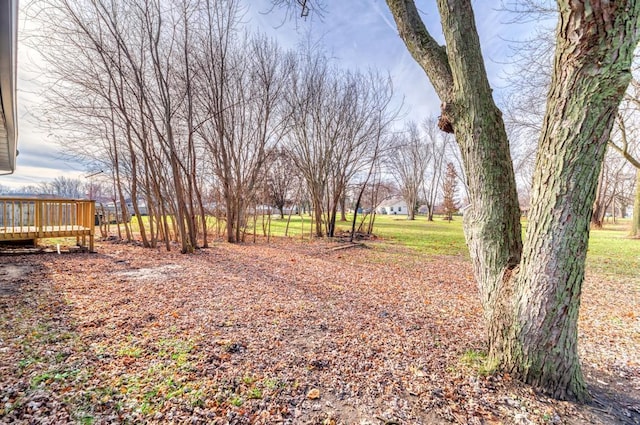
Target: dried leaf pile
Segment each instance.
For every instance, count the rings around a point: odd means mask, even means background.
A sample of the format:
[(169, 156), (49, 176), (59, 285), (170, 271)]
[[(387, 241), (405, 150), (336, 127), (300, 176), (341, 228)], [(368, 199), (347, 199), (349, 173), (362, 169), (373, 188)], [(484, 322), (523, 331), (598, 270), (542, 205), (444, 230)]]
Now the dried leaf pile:
[(482, 313), (468, 262), (461, 258), (427, 257), (399, 248), (373, 243), (347, 250), (334, 250), (335, 244), (278, 240), (269, 244), (217, 245), (190, 255), (112, 243), (97, 244), (98, 254), (44, 254), (0, 258), (0, 423), (92, 423), (421, 424), (640, 423), (640, 280), (606, 281), (590, 276), (585, 284), (580, 331), (581, 356), (595, 402), (587, 406), (551, 400), (502, 374), (491, 373), (484, 361), (484, 333)]

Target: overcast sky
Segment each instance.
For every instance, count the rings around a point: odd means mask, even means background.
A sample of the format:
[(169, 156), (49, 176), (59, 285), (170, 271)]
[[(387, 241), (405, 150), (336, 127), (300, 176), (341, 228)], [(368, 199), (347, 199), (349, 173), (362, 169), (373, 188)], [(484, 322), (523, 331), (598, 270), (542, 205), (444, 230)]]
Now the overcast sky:
[[(304, 20), (286, 20), (284, 10), (276, 10), (266, 13), (271, 9), (269, 0), (245, 0), (247, 7), (245, 19), (248, 25), (277, 39), (284, 48), (294, 48), (306, 39), (306, 34), (310, 33), (341, 66), (364, 69), (371, 68), (390, 74), (399, 99), (403, 99), (406, 118), (418, 121), (431, 116), (437, 116), (440, 104), (426, 76), (407, 51), (400, 37), (384, 0), (371, 0), (327, 1), (327, 10), (322, 19), (314, 15)], [(34, 112), (41, 100), (37, 78), (28, 70), (33, 69), (33, 58), (38, 56), (24, 44), (20, 42), (18, 53), (18, 88), (19, 130), (17, 170), (14, 175), (1, 177), (0, 185), (15, 188), (50, 180), (58, 176), (82, 178), (89, 173), (82, 164), (62, 160), (61, 155), (63, 141), (57, 140), (38, 125), (38, 119)], [(507, 24), (511, 17), (505, 12), (497, 9), (497, 2), (475, 1), (474, 6), (486, 65), (495, 94), (499, 94), (510, 49), (508, 40), (521, 39), (532, 29), (531, 24)], [(437, 12), (432, 1), (418, 1), (418, 6), (432, 35), (442, 42)], [(20, 21), (20, 36), (24, 36), (23, 27), (28, 24), (22, 15)]]

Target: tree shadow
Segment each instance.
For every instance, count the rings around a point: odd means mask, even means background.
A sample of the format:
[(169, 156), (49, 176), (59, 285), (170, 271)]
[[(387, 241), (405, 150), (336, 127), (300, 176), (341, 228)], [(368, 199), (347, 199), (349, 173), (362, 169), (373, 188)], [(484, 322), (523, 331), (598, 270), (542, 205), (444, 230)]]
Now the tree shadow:
[[(583, 367), (589, 389), (592, 396), (592, 401), (584, 407), (598, 422), (594, 423), (613, 424), (640, 424), (640, 388), (637, 384), (640, 380), (640, 371), (633, 370), (621, 375), (610, 374), (591, 367)], [(635, 377), (635, 384), (633, 378)]]

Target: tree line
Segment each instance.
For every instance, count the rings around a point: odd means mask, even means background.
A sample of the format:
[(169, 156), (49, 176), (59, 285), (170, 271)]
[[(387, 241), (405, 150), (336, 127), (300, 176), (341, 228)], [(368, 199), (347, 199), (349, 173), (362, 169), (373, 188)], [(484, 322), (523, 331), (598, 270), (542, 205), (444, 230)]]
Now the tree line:
[[(73, 2), (64, 0), (49, 0), (33, 4), (31, 12), (44, 27), (32, 40), (48, 65), (47, 107), (41, 113), (64, 139), (67, 152), (109, 176), (113, 200), (123, 215), (134, 215), (143, 245), (152, 248), (163, 242), (169, 250), (171, 239), (179, 242), (184, 253), (208, 244), (212, 224), (208, 217), (215, 216), (229, 242), (244, 241), (251, 211), (264, 204), (273, 205), (283, 214), (285, 205), (296, 203), (311, 211), (315, 236), (334, 236), (337, 222), (349, 206), (358, 212), (364, 203), (373, 209), (381, 199), (379, 190), (393, 176), (410, 206), (425, 202), (432, 220), (435, 203), (441, 196), (442, 170), (450, 157), (459, 162), (450, 138), (442, 138), (435, 130), (435, 119), (424, 121), (421, 130), (411, 122), (404, 131), (395, 129), (400, 109), (389, 77), (373, 71), (340, 69), (319, 50), (286, 51), (265, 36), (248, 32), (242, 22), (242, 6), (238, 0), (176, 0), (169, 2), (142, 0)], [(141, 219), (140, 204), (144, 204), (151, 220)], [(409, 183), (409, 173), (420, 173), (420, 179)], [(124, 237), (133, 237), (126, 223)]]

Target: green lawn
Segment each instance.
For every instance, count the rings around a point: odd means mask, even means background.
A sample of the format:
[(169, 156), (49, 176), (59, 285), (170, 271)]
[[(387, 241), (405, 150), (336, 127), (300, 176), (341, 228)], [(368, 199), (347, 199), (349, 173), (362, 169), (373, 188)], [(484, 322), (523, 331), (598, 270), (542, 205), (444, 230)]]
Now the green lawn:
[(629, 231), (631, 226), (629, 220), (619, 220), (617, 224), (606, 224), (602, 230), (592, 230), (590, 234), (589, 248), (587, 258), (587, 269), (598, 274), (637, 277), (640, 273), (640, 239), (633, 239), (628, 237)]
[[(374, 232), (379, 238), (378, 243), (401, 245), (427, 255), (448, 255), (469, 257), (462, 229), (462, 217), (456, 216), (451, 223), (437, 216), (432, 223), (423, 216), (419, 216), (412, 222), (401, 216), (377, 215)], [(630, 225), (629, 220), (618, 220), (617, 224), (607, 223), (603, 230), (592, 230), (587, 261), (587, 269), (598, 274), (625, 276), (637, 276), (640, 269), (640, 240), (627, 238)], [(290, 219), (287, 235), (293, 238), (310, 239), (312, 219), (307, 215), (293, 215)], [(256, 234), (263, 235), (263, 229), (269, 229), (272, 236), (284, 236), (288, 218), (281, 219), (274, 215), (270, 223), (261, 217), (256, 220)], [(337, 224), (337, 231), (350, 230), (351, 222), (339, 222)], [(253, 222), (250, 220), (248, 232), (253, 233)], [(210, 229), (214, 229), (213, 218)], [(247, 241), (251, 241), (251, 237), (247, 236)], [(135, 219), (132, 223), (135, 228)], [(351, 221), (351, 216), (346, 217)]]
[[(413, 221), (409, 221), (403, 216), (378, 215), (376, 219), (374, 231), (375, 235), (380, 238), (381, 243), (399, 244), (428, 254), (441, 255), (459, 255), (468, 256), (467, 250), (462, 229), (462, 217), (457, 217), (451, 222), (446, 221), (439, 217), (432, 222), (428, 222), (425, 217), (419, 216)], [(309, 238), (311, 230), (311, 218), (307, 215), (302, 216), (291, 216), (287, 235), (291, 237), (301, 237), (301, 233), (304, 232), (304, 238)], [(273, 218), (271, 222), (271, 235), (284, 236), (287, 220), (286, 215), (284, 219)], [(351, 221), (343, 222), (337, 221), (337, 231), (351, 231)], [(258, 219), (257, 228), (258, 235), (262, 233), (262, 223)], [(352, 220), (352, 215), (348, 215), (348, 220)], [(249, 229), (252, 231), (252, 222)]]
[[(400, 216), (387, 216), (381, 215), (376, 217), (375, 234), (381, 239), (381, 243), (399, 244), (429, 255), (451, 255), (469, 257), (462, 229), (462, 217), (455, 217), (451, 223), (437, 216), (433, 222), (428, 222), (424, 216), (418, 216), (414, 222)], [(592, 230), (587, 261), (588, 270), (599, 274), (627, 276), (637, 276), (640, 269), (640, 240), (628, 238), (630, 223), (626, 220), (618, 220), (617, 224), (608, 223), (602, 230)], [(304, 224), (299, 216), (291, 216), (288, 236), (299, 237), (303, 226), (306, 239), (309, 235), (311, 221), (308, 216), (304, 216)], [(270, 232), (274, 235), (283, 236), (287, 218), (283, 219), (272, 219)], [(350, 230), (350, 222), (338, 222), (338, 230)], [(258, 221), (258, 234), (262, 231)]]

